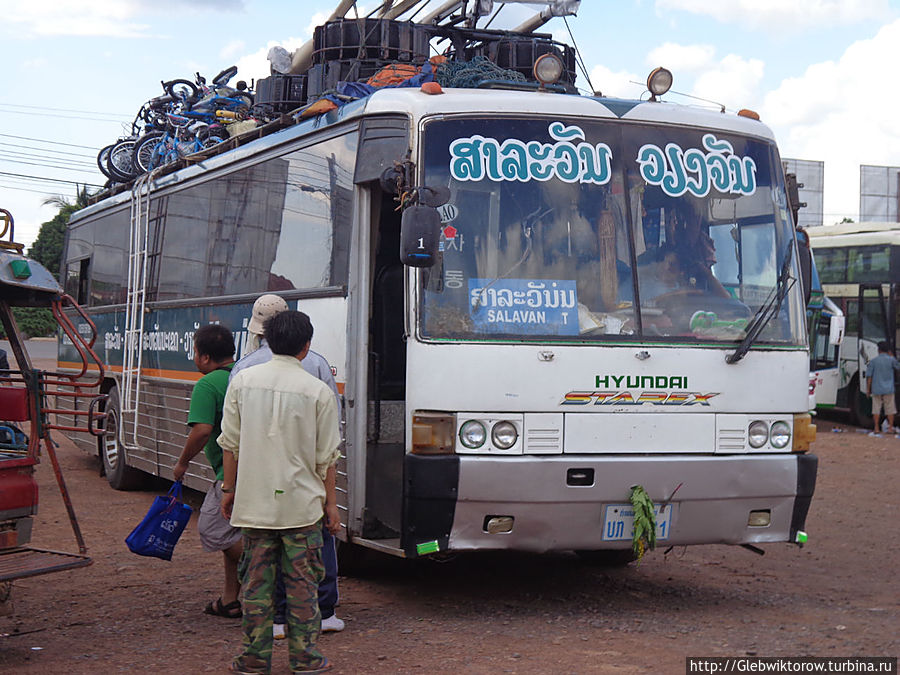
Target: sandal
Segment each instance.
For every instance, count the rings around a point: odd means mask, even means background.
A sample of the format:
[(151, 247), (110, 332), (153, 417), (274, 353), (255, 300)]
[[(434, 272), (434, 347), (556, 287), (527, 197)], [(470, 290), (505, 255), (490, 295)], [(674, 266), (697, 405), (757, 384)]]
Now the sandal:
[(317, 667), (309, 669), (294, 670), (292, 671), (293, 675), (298, 675), (302, 674), (309, 675), (314, 675), (327, 672), (331, 670), (333, 666), (328, 659), (323, 657), (321, 664)]
[(237, 600), (227, 604), (223, 604), (221, 597), (213, 601), (209, 602), (203, 612), (207, 614), (227, 618), (242, 618), (242, 612), (240, 602)]

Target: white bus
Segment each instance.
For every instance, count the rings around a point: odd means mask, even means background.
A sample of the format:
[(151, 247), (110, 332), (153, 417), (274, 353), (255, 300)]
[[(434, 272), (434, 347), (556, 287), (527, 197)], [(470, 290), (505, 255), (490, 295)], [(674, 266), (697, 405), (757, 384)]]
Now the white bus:
[[(64, 255), (65, 283), (87, 305), (104, 338), (100, 351), (109, 365), (109, 440), (98, 449), (113, 487), (129, 487), (142, 472), (169, 477), (183, 443), (188, 399), (195, 378), (190, 337), (202, 323), (220, 322), (233, 330), (241, 356), (252, 302), (260, 293), (275, 292), (311, 317), (315, 330), (312, 347), (329, 360), (344, 399), (345, 454), (338, 469), (344, 541), (402, 556), (480, 549), (577, 550), (595, 559), (628, 560), (631, 554), (630, 488), (641, 484), (659, 506), (657, 538), (665, 546), (718, 543), (747, 545), (798, 540), (814, 490), (817, 458), (808, 452), (815, 430), (808, 413), (808, 343), (795, 237), (778, 150), (771, 131), (750, 112), (733, 115), (658, 101), (609, 99), (531, 83), (494, 81), (480, 88), (447, 88), (438, 96), (413, 88), (382, 89), (324, 115), (263, 127), (252, 140), (105, 198), (72, 217)], [(212, 476), (200, 457), (185, 482), (202, 488)]]
[[(807, 228), (824, 294), (833, 302), (833, 308), (819, 316), (811, 351), (815, 355), (816, 395), (816, 408), (848, 410), (857, 424), (864, 426), (871, 424), (871, 400), (865, 395), (864, 374), (868, 362), (877, 355), (877, 344), (886, 340), (894, 350), (897, 346), (900, 281), (900, 224), (864, 222)], [(844, 316), (846, 320), (845, 338), (835, 343), (834, 316)]]

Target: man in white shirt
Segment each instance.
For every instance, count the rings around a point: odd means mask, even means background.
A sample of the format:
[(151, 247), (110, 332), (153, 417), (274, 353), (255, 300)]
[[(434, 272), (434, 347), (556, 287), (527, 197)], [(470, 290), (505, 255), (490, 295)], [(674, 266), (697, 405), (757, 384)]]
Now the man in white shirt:
[[(251, 351), (240, 359), (232, 368), (229, 381), (242, 369), (268, 362), (272, 357), (272, 352), (263, 335), (263, 326), (268, 319), (288, 309), (288, 304), (282, 297), (272, 294), (264, 294), (255, 301), (247, 328), (249, 335), (248, 345)], [(335, 537), (323, 526), (323, 542), (322, 553), (325, 575), (318, 589), (318, 599), (322, 622), (321, 629), (322, 633), (343, 631), (345, 624), (334, 612), (339, 599), (337, 554)], [(310, 348), (301, 364), (306, 371), (328, 385), (334, 394), (338, 409), (338, 419), (341, 420), (341, 398), (329, 364), (325, 358)], [(274, 639), (286, 638), (285, 623), (286, 604), (283, 580), (279, 572), (276, 576), (275, 611), (273, 634)]]
[(232, 670), (241, 673), (268, 673), (271, 669), (274, 577), (276, 567), (280, 566), (286, 586), (289, 659), (292, 672), (321, 673), (331, 666), (316, 648), (321, 623), (316, 591), (325, 572), (321, 560), (323, 508), (326, 527), (334, 534), (341, 528), (335, 490), (335, 463), (339, 455), (337, 405), (330, 388), (304, 370), (301, 364), (309, 349), (313, 329), (306, 314), (288, 310), (267, 320), (263, 336), (273, 353), (271, 361), (246, 369), (235, 375), (226, 392), (219, 445), (225, 450), (222, 510), (233, 526), (243, 528), (245, 557), (242, 564), (243, 651), (232, 663)]

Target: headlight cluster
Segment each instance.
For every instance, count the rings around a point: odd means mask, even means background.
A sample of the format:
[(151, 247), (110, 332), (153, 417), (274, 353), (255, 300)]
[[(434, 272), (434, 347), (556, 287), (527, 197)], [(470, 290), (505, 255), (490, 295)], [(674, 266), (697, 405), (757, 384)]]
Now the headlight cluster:
[(774, 448), (779, 450), (788, 447), (791, 441), (791, 427), (786, 421), (776, 421), (770, 425), (767, 421), (757, 420), (750, 423), (748, 430), (748, 442), (751, 447), (757, 449), (763, 447), (767, 442)]
[[(489, 438), (491, 446), (495, 449), (503, 451), (513, 448), (519, 440), (519, 429), (514, 422), (507, 420), (494, 421), (490, 420), (469, 419), (460, 425), (458, 435), (461, 445), (467, 449), (474, 450), (485, 448)], [(490, 429), (490, 434), (488, 437), (488, 429)]]

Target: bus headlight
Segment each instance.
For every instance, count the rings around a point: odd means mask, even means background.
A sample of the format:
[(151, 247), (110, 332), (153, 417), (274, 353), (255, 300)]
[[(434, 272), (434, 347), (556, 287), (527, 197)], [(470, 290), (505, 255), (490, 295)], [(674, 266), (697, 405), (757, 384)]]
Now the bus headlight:
[(554, 84), (559, 80), (563, 73), (564, 67), (563, 61), (557, 56), (551, 53), (546, 53), (537, 58), (533, 67), (533, 73), (536, 80), (542, 85)]
[(773, 447), (779, 449), (783, 449), (787, 447), (791, 440), (791, 430), (789, 425), (783, 421), (778, 421), (772, 425), (770, 433), (770, 442)]
[(484, 445), (487, 436), (485, 427), (479, 420), (469, 420), (460, 427), (459, 434), (459, 439), (463, 446), (470, 449), (477, 449)]
[(769, 429), (767, 423), (760, 420), (756, 420), (749, 425), (748, 434), (748, 442), (752, 448), (760, 448), (765, 445), (769, 438)]
[(673, 83), (673, 76), (670, 71), (662, 67), (658, 67), (651, 72), (647, 80), (647, 88), (651, 94), (650, 101), (656, 101), (658, 97), (668, 92)]
[(514, 423), (507, 421), (501, 421), (494, 425), (491, 432), (492, 441), (495, 447), (504, 450), (511, 448), (518, 441), (518, 433)]

